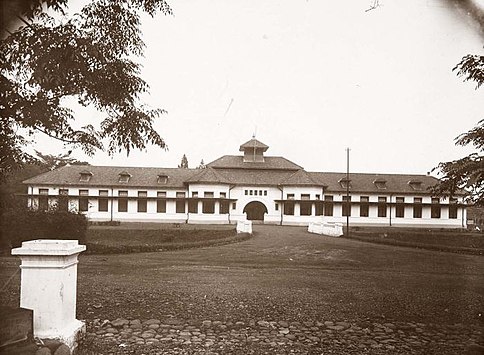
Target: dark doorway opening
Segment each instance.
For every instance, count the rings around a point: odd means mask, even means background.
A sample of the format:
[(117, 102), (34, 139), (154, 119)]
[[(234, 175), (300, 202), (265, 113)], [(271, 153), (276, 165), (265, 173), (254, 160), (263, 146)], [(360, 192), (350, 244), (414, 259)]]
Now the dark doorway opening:
[(247, 218), (248, 220), (257, 221), (263, 221), (264, 219), (264, 214), (268, 212), (266, 207), (263, 203), (256, 201), (252, 201), (246, 205), (243, 211), (243, 212), (247, 214)]

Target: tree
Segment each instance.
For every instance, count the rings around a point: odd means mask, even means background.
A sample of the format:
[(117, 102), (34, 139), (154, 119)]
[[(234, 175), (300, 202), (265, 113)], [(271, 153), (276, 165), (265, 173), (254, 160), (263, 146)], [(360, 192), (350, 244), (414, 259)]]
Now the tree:
[(70, 156), (71, 152), (70, 150), (68, 153), (56, 155), (44, 154), (36, 150), (36, 154), (39, 160), (39, 165), (44, 167), (48, 170), (53, 170), (66, 165), (88, 165), (90, 164), (84, 161), (80, 161)]
[(88, 165), (88, 162), (80, 161), (70, 156), (71, 152), (64, 154), (55, 155), (43, 154), (36, 150), (36, 158), (35, 162), (24, 163), (15, 170), (8, 173), (0, 184), (0, 215), (3, 209), (14, 206), (18, 200), (17, 195), (21, 195), (27, 193), (27, 186), (22, 183), (25, 180), (48, 171), (64, 166), (68, 164), (73, 165)]
[[(435, 168), (442, 176), (439, 183), (432, 188), (432, 192), (436, 195), (446, 195), (453, 196), (458, 189), (464, 189), (469, 193), (467, 199), (469, 202), (474, 203), (478, 206), (484, 206), (484, 120), (480, 120), (476, 126), (467, 132), (460, 135), (456, 138), (456, 145), (465, 146), (472, 145), (477, 151), (463, 158), (449, 162), (442, 162)], [(476, 90), (484, 83), (484, 56), (472, 55), (466, 55), (454, 69), (460, 77), (464, 77), (464, 81), (472, 80), (477, 83)]]
[(198, 167), (196, 168), (199, 169), (205, 169), (206, 167), (206, 166), (203, 159), (202, 159)]
[[(153, 120), (165, 111), (147, 107), (140, 100), (140, 95), (148, 91), (148, 85), (140, 76), (140, 65), (132, 59), (143, 54), (144, 44), (141, 38), (140, 16), (143, 11), (153, 17), (158, 12), (173, 14), (165, 0), (92, 0), (80, 12), (67, 19), (57, 20), (42, 10), (41, 3), (46, 2), (54, 12), (63, 13), (67, 0), (28, 0), (28, 6), (19, 10), (27, 19), (21, 18), (24, 25), (1, 40), (0, 45), (0, 121), (0, 178), (4, 178), (8, 172), (34, 157), (26, 153), (24, 149), (34, 133), (41, 133), (65, 143), (73, 148), (80, 148), (90, 156), (99, 148), (111, 154), (125, 150), (128, 154), (133, 149), (145, 149), (148, 143), (165, 149), (165, 142), (153, 127)], [(82, 106), (93, 106), (106, 116), (98, 125), (80, 125), (71, 109), (65, 105), (66, 98), (75, 98)]]
[(181, 162), (178, 166), (178, 168), (184, 168), (188, 169), (188, 162), (187, 158), (185, 154), (183, 154), (183, 156), (181, 160)]

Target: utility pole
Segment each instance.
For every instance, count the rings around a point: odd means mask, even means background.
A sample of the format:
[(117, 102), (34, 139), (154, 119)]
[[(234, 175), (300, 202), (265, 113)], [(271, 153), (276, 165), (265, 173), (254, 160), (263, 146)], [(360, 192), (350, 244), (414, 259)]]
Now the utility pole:
[(351, 211), (351, 206), (349, 192), (350, 183), (349, 174), (349, 156), (350, 148), (346, 148), (347, 158), (347, 162), (346, 183), (346, 213), (346, 219), (347, 237), (351, 236), (350, 235), (349, 222), (349, 218)]

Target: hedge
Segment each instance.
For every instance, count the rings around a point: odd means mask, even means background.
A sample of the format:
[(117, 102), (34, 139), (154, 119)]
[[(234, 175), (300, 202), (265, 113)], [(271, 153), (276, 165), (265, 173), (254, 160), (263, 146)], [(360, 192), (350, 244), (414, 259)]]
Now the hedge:
[(25, 208), (17, 207), (3, 210), (0, 220), (0, 228), (1, 232), (0, 239), (0, 249), (4, 252), (21, 245), (22, 241), (37, 239), (75, 239), (80, 241), (80, 243), (85, 243), (86, 239), (86, 233), (88, 224), (87, 219), (83, 214), (71, 212), (54, 210), (50, 211), (38, 211)]

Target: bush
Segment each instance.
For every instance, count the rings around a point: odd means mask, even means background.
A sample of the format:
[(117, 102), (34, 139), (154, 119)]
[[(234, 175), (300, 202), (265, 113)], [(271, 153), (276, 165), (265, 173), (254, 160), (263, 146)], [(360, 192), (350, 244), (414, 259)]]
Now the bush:
[(0, 250), (5, 251), (21, 245), (22, 241), (37, 239), (75, 239), (80, 241), (80, 243), (85, 243), (86, 239), (86, 233), (88, 224), (87, 219), (83, 214), (57, 210), (47, 211), (38, 211), (20, 207), (15, 207), (3, 210), (0, 220), (0, 228), (1, 232), (0, 241)]

